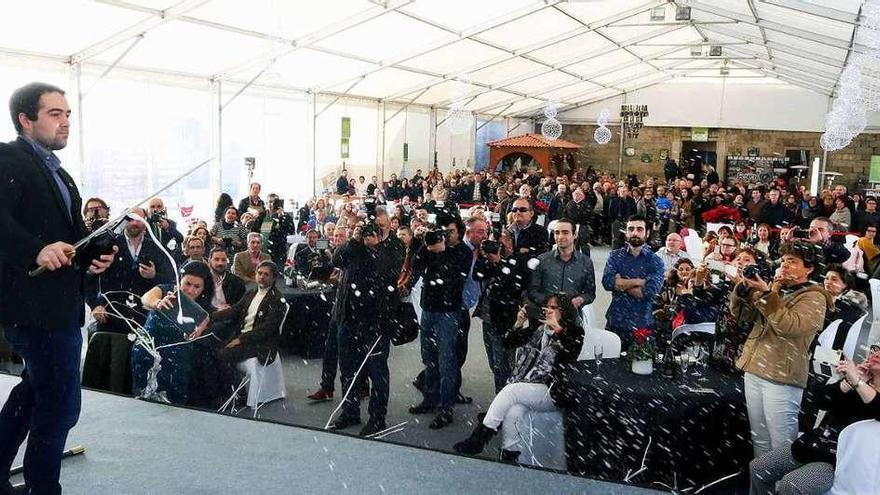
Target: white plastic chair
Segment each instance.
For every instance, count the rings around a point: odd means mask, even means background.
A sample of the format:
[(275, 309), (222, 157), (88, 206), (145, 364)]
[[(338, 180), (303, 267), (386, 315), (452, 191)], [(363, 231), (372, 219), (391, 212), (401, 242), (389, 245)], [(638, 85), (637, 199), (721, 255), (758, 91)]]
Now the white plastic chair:
[(423, 280), (421, 277), (413, 286), (410, 293), (410, 299), (417, 317), (418, 322), (420, 323), (422, 314), (422, 308), (420, 304), (421, 297), (423, 284)]
[(869, 336), (867, 342), (870, 344), (880, 341), (880, 280), (874, 279), (870, 279), (869, 281), (872, 305), (872, 318)]
[(598, 345), (603, 346), (603, 358), (619, 358), (621, 351), (621, 341), (619, 336), (612, 332), (605, 330), (593, 328), (588, 328), (585, 333), (583, 344), (578, 357), (578, 361), (591, 360), (595, 359), (594, 348)]
[(567, 467), (565, 452), (564, 420), (561, 411), (543, 412), (530, 411), (524, 415), (521, 429), (523, 448), (518, 462), (524, 464), (565, 471)]
[(702, 240), (694, 229), (687, 229), (688, 234), (684, 239), (684, 243), (688, 256), (693, 263), (697, 264), (701, 263), (704, 257), (703, 246)]
[(586, 329), (597, 328), (595, 316), (592, 303), (582, 307), (581, 311), (582, 327)]
[(840, 325), (843, 321), (842, 319), (838, 319), (831, 322), (820, 334), (818, 340), (818, 344), (824, 347), (831, 348), (836, 336), (837, 331)]
[(280, 354), (276, 353), (275, 360), (271, 363), (265, 366), (255, 357), (239, 362), (238, 367), (249, 378), (247, 402), (248, 407), (255, 409), (263, 404), (286, 397), (286, 390)]
[(843, 348), (843, 353), (852, 360), (856, 355), (857, 349), (857, 345), (863, 325), (867, 317), (867, 312), (851, 326), (849, 330)]
[(825, 495), (877, 494), (880, 489), (880, 444), (877, 440), (880, 436), (880, 422), (872, 419), (856, 422), (846, 427), (839, 436), (834, 485)]

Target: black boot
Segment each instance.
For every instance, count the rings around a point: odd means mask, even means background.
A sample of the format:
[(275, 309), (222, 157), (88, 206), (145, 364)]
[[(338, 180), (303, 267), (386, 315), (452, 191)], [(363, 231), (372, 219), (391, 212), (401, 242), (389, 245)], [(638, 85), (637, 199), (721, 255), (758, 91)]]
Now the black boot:
[(500, 458), (501, 462), (516, 465), (518, 464), (518, 459), (520, 455), (520, 451), (514, 451), (510, 450), (502, 449)]
[(456, 443), (453, 448), (458, 453), (468, 455), (476, 455), (482, 453), (485, 447), (497, 432), (490, 428), (479, 422), (474, 430), (468, 438), (463, 441)]

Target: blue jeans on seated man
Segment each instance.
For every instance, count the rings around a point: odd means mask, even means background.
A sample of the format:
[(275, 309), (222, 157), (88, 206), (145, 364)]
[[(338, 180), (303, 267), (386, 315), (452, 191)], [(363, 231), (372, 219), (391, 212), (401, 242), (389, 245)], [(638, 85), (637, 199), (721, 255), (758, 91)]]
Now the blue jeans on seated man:
[(440, 312), (422, 311), (421, 332), (420, 338), (422, 361), (425, 368), (425, 403), (451, 413), (457, 393), (459, 368), (457, 347), (459, 330), (460, 312)]
[(81, 406), (81, 389), (79, 375), (82, 336), (79, 325), (72, 324), (67, 328), (50, 330), (13, 325), (5, 328), (5, 336), (14, 351), (23, 358), (25, 365), (21, 375), (21, 382), (12, 389), (0, 414), (0, 486), (5, 483), (18, 449), (28, 436), (28, 441), (24, 459), (24, 479), (32, 494), (61, 494), (61, 487), (59, 481), (62, 455), (69, 430), (78, 422)]
[[(366, 377), (370, 382), (370, 396), (368, 411), (370, 419), (384, 421), (387, 415), (387, 409), (390, 391), (390, 375), (388, 365), (390, 346), (390, 340), (386, 335), (379, 338), (378, 325), (374, 322), (359, 322), (349, 321), (338, 324), (338, 355), (343, 395), (351, 389), (342, 409), (341, 417), (352, 419), (360, 419), (360, 399), (358, 395), (358, 385), (350, 386), (363, 362), (363, 368), (358, 375), (358, 384), (363, 384)], [(378, 339), (378, 344), (369, 352)]]

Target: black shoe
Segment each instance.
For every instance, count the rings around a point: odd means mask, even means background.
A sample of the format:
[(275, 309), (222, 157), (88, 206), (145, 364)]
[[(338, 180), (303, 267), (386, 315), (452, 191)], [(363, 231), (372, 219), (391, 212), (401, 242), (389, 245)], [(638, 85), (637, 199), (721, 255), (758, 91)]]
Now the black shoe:
[(469, 437), (463, 441), (456, 443), (452, 448), (458, 453), (468, 455), (475, 455), (480, 454), (491, 439), (497, 432), (486, 426), (480, 420), (475, 428)]
[(435, 406), (427, 404), (423, 402), (415, 406), (411, 406), (409, 409), (409, 413), (414, 415), (427, 414), (435, 412), (436, 408)]
[(455, 404), (471, 404), (473, 401), (473, 399), (460, 393), (458, 393), (455, 399)]
[(388, 428), (385, 421), (381, 419), (375, 420), (371, 418), (360, 431), (359, 434), (360, 437), (364, 437), (371, 436)]
[(429, 428), (433, 430), (438, 430), (443, 428), (449, 425), (453, 422), (453, 413), (450, 411), (443, 411), (438, 414), (430, 424)]
[(515, 465), (519, 464), (518, 460), (520, 455), (520, 451), (514, 451), (502, 449), (500, 458), (501, 462)]
[(353, 426), (362, 424), (359, 418), (354, 418), (340, 417), (329, 425), (328, 430), (334, 431), (343, 430)]
[(4, 483), (6, 484), (0, 484), (0, 495), (24, 495), (28, 493), (27, 486), (23, 483), (14, 485), (9, 482)]
[(423, 381), (418, 379), (413, 380), (412, 384), (418, 391), (424, 395), (425, 391), (425, 386)]

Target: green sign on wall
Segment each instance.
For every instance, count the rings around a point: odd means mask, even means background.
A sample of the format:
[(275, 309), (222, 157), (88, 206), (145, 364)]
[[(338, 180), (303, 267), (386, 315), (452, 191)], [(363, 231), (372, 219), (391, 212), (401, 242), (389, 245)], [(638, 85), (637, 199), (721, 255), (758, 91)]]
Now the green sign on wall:
[(351, 117), (342, 117), (341, 122), (341, 143), (340, 154), (341, 158), (349, 158), (350, 152), (349, 143), (350, 145), (351, 129)]
[(876, 183), (880, 183), (880, 155), (873, 155), (870, 161), (869, 182)]

